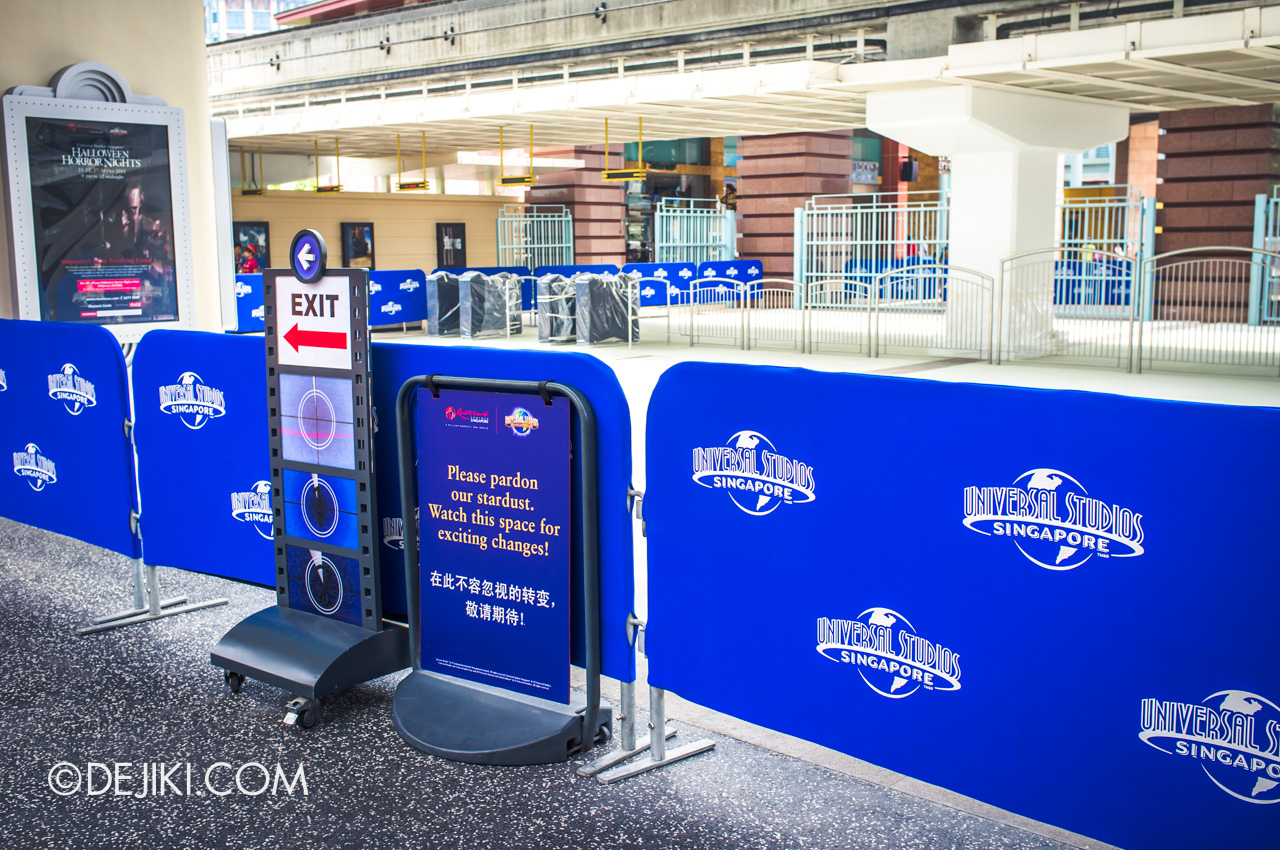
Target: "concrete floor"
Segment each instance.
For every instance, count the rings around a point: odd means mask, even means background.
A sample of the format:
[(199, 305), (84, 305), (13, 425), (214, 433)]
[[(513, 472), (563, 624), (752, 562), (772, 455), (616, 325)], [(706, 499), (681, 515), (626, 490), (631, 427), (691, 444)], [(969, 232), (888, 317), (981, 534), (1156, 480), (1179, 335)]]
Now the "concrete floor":
[[(743, 743), (750, 730), (710, 732), (676, 720), (677, 743), (710, 737), (715, 750), (617, 784), (605, 786), (576, 774), (586, 755), (560, 765), (488, 767), (445, 761), (410, 748), (399, 739), (391, 724), (392, 695), (403, 673), (375, 680), (326, 699), (323, 722), (307, 732), (281, 723), (287, 694), (251, 679), (237, 695), (226, 693), (219, 670), (209, 663), (209, 649), (236, 621), (274, 602), (271, 591), (192, 573), (164, 569), (165, 595), (186, 594), (196, 600), (227, 596), (230, 604), (90, 636), (75, 637), (74, 628), (125, 603), (128, 559), (74, 540), (0, 518), (0, 647), (6, 667), (0, 682), (0, 721), (5, 731), (0, 788), (6, 807), (0, 822), (0, 845), (17, 850), (40, 847), (115, 848), (438, 848), (516, 850), (647, 848), (703, 850), (912, 850), (1065, 850), (1069, 845), (988, 812), (971, 813), (953, 801), (932, 801), (914, 787), (829, 769), (817, 755)], [(308, 790), (276, 788), (254, 796), (234, 791), (235, 772), (248, 765), (242, 784), (251, 793), (264, 786), (256, 764), (273, 773), (277, 764), (295, 782), (301, 764)], [(175, 792), (157, 795), (142, 786), (142, 765), (177, 765)], [(84, 776), (95, 776), (89, 763), (106, 765), (125, 777), (112, 793), (100, 767), (87, 794)], [(185, 765), (191, 765), (194, 782), (187, 787)]]

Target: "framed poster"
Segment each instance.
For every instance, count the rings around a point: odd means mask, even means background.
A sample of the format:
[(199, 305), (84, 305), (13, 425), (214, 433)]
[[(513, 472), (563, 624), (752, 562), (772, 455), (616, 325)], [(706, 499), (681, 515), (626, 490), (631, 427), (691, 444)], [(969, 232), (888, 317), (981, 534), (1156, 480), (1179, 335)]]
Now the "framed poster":
[(436, 227), (437, 266), (447, 268), (466, 268), (465, 223), (449, 223), (437, 222)]
[(192, 274), (182, 110), (161, 105), (83, 101), (11, 94), (3, 97), (6, 208), (10, 224), (14, 298), (18, 318), (106, 325), (122, 342), (135, 340), (152, 327), (189, 327), (193, 325)]
[(261, 221), (255, 222), (233, 222), (235, 270), (237, 274), (248, 274), (259, 273), (264, 269), (270, 267), (269, 223)]
[(342, 222), (340, 226), (341, 230), (343, 267), (350, 268), (374, 269), (373, 223), (360, 223)]

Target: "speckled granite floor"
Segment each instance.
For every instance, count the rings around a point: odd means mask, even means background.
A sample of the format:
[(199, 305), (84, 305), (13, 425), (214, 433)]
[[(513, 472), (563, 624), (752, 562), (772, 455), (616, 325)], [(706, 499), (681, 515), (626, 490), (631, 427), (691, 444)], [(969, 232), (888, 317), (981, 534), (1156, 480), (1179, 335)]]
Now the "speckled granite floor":
[[(162, 570), (169, 595), (230, 596), (230, 605), (78, 639), (72, 632), (92, 616), (124, 607), (127, 560), (76, 541), (0, 519), (0, 721), (8, 743), (2, 753), (0, 843), (7, 850), (30, 847), (459, 848), (700, 848), (821, 848), (1067, 848), (1065, 844), (723, 736), (712, 753), (609, 787), (575, 775), (572, 764), (519, 768), (476, 767), (433, 758), (404, 746), (391, 726), (391, 699), (398, 676), (384, 678), (328, 699), (323, 723), (307, 733), (281, 723), (285, 693), (251, 681), (237, 697), (225, 693), (219, 672), (209, 664), (209, 649), (235, 622), (272, 602), (270, 592), (197, 575)], [(199, 794), (206, 769), (218, 763), (281, 765), (290, 779), (304, 765), (308, 793), (239, 795), (231, 769), (214, 768), (212, 790), (233, 789), (230, 795)], [(119, 770), (134, 777), (116, 793), (88, 795), (83, 784), (88, 763), (133, 763)], [(141, 763), (180, 764), (172, 779), (182, 794), (128, 796), (141, 790)], [(50, 776), (60, 761), (80, 770), (81, 790), (59, 796), (50, 784), (75, 780), (69, 768)], [(242, 777), (247, 790), (256, 791), (263, 775), (253, 766)], [(681, 741), (709, 735), (676, 722)], [(95, 790), (106, 786), (105, 773), (89, 774)], [(185, 795), (187, 763), (192, 765), (192, 796)]]

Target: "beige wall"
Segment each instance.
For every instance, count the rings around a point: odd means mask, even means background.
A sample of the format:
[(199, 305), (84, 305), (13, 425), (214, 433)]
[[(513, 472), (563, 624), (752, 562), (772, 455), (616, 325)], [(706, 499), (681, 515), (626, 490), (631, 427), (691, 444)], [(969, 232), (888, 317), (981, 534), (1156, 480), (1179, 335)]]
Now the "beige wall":
[[(220, 329), (215, 249), (211, 147), (202, 7), (198, 0), (111, 0), (41, 0), (10, 9), (0, 30), (0, 91), (19, 85), (45, 85), (59, 69), (78, 62), (97, 61), (116, 69), (136, 93), (157, 96), (184, 110), (197, 323), (200, 328)], [(0, 316), (12, 316), (7, 230), (0, 232)]]
[(270, 226), (271, 267), (287, 267), (289, 243), (300, 228), (316, 229), (326, 240), (331, 267), (341, 265), (340, 222), (372, 222), (374, 226), (374, 251), (376, 268), (389, 270), (415, 268), (429, 272), (436, 267), (436, 222), (461, 222), (466, 224), (466, 253), (469, 266), (497, 266), (496, 219), (500, 208), (513, 199), (500, 196), (458, 196), (409, 193), (347, 193), (319, 194), (303, 191), (269, 191), (262, 196), (232, 194), (233, 220), (238, 221), (267, 221)]

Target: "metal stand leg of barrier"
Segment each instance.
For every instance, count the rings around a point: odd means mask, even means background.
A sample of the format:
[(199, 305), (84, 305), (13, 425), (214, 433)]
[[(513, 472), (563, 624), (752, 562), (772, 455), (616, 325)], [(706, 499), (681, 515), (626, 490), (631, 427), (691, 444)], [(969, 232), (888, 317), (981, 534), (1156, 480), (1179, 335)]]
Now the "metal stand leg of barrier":
[(134, 608), (91, 619), (91, 625), (75, 630), (78, 636), (86, 635), (202, 609), (227, 604), (230, 600), (223, 598), (188, 604), (185, 596), (161, 600), (156, 566), (143, 564), (141, 559), (134, 559), (132, 565), (134, 592)]
[[(650, 759), (632, 764), (619, 765), (596, 775), (597, 781), (604, 785), (626, 779), (712, 749), (716, 745), (713, 741), (705, 739), (667, 750), (665, 735), (654, 735), (651, 731), (649, 745)], [(650, 686), (650, 730), (666, 729), (665, 704), (665, 691)]]
[[(621, 712), (618, 718), (620, 722), (619, 739), (619, 748), (577, 769), (579, 776), (594, 776), (617, 764), (650, 748), (650, 736), (646, 735), (637, 741), (635, 734), (635, 682), (623, 682), (621, 686)], [(678, 732), (672, 727), (665, 727), (665, 738), (670, 739)]]

